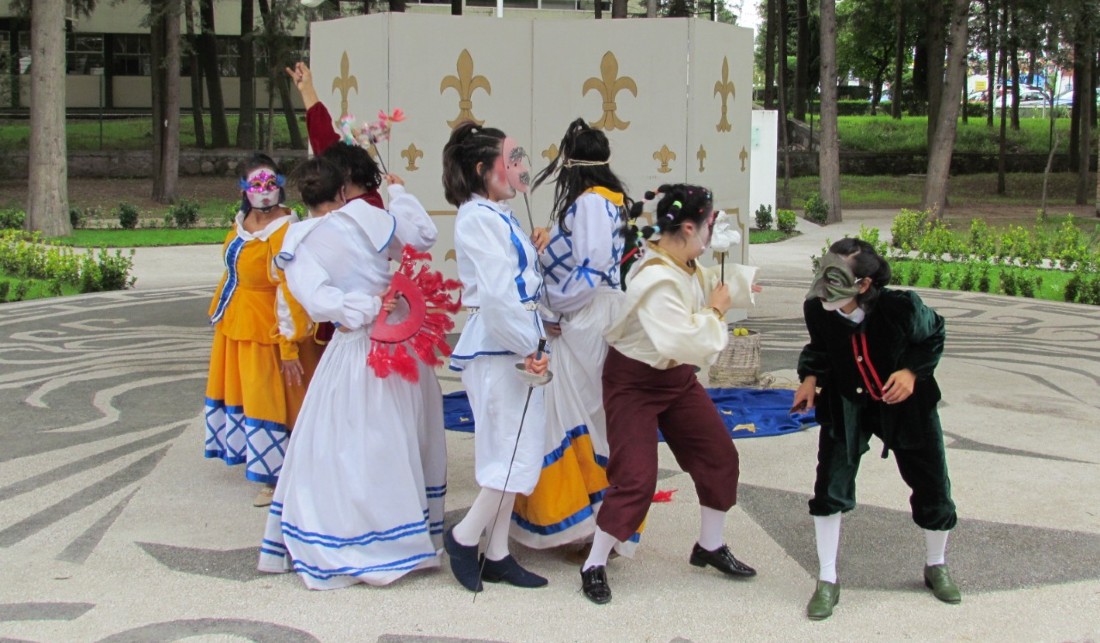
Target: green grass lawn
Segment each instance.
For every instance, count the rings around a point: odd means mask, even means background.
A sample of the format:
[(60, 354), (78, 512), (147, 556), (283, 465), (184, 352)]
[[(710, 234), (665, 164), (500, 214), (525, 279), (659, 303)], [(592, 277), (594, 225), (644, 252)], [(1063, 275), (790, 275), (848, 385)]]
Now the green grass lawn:
[[(1016, 268), (1016, 274), (1022, 274), (1032, 277), (1040, 277), (1042, 281), (1034, 298), (1060, 302), (1065, 301), (1065, 286), (1074, 275), (1070, 272), (1055, 270), (1032, 268), (1022, 269)], [(901, 287), (932, 288), (934, 263), (916, 260), (894, 260), (890, 262), (895, 273), (901, 277)], [(940, 285), (940, 289), (959, 290), (958, 283), (962, 274), (967, 268), (967, 264), (941, 263), (944, 283)], [(990, 294), (1004, 294), (1000, 279), (1003, 268), (999, 266), (991, 266), (989, 272)], [(921, 271), (920, 277), (915, 284), (910, 284), (909, 277), (918, 266)], [(948, 275), (955, 275), (953, 287), (947, 288), (950, 280)], [(977, 291), (976, 286), (972, 291)]]
[[(1037, 212), (1042, 192), (1042, 174), (1006, 174), (1006, 195), (996, 195), (997, 174), (972, 174), (951, 176), (948, 194), (949, 203), (952, 208), (978, 206), (1032, 206)], [(924, 176), (863, 176), (841, 175), (841, 207), (866, 208), (918, 208), (923, 198)], [(1048, 213), (1057, 213), (1057, 206), (1073, 205), (1077, 179), (1076, 173), (1051, 173), (1047, 190)], [(791, 178), (790, 189), (792, 207), (800, 209), (809, 195), (820, 193), (820, 178), (815, 176)], [(784, 181), (781, 176), (777, 181), (777, 193), (782, 198)], [(1095, 186), (1096, 178), (1091, 178), (1091, 185)]]
[[(68, 120), (66, 125), (68, 151), (127, 150), (148, 150), (152, 147), (151, 120), (147, 118), (133, 119), (105, 120), (101, 123), (97, 120)], [(5, 121), (0, 128), (0, 150), (28, 150), (30, 129), (29, 120)], [(194, 122), (189, 113), (183, 113), (180, 120), (180, 147), (185, 148), (196, 148)], [(275, 148), (290, 148), (290, 139), (286, 119), (277, 110), (274, 129)], [(235, 144), (239, 116), (227, 115), (230, 144)], [(304, 114), (298, 114), (299, 129), (304, 139), (306, 134)], [(210, 139), (210, 120), (208, 114), (204, 119), (207, 145)]]
[(228, 232), (226, 228), (194, 228), (188, 229), (159, 228), (155, 229), (75, 229), (71, 237), (58, 237), (51, 240), (65, 245), (89, 248), (123, 248), (212, 244), (220, 244), (224, 242)]
[[(7, 301), (31, 300), (57, 296), (54, 284), (47, 280), (23, 278), (14, 276), (0, 270), (0, 306)], [(61, 288), (61, 294), (66, 296), (80, 293), (79, 289), (76, 285), (63, 284)], [(20, 287), (20, 283), (29, 289), (21, 297), (16, 293)]]
[[(897, 121), (886, 115), (873, 116), (842, 116), (838, 118), (838, 136), (843, 150), (875, 152), (894, 152), (927, 153), (927, 116), (906, 116)], [(996, 154), (999, 150), (999, 119), (991, 129), (983, 118), (971, 118), (968, 123), (958, 122), (955, 151), (962, 153), (975, 153)], [(1006, 131), (1007, 148), (1010, 153), (1020, 152), (1045, 153), (1049, 152), (1049, 120), (1042, 118), (1022, 118), (1019, 131), (1014, 131), (1010, 128)], [(1056, 126), (1063, 149), (1069, 138), (1070, 118), (1056, 119)]]
[(768, 230), (750, 229), (749, 240), (750, 245), (773, 243), (779, 242), (798, 235), (797, 231), (793, 233), (788, 233), (778, 230)]

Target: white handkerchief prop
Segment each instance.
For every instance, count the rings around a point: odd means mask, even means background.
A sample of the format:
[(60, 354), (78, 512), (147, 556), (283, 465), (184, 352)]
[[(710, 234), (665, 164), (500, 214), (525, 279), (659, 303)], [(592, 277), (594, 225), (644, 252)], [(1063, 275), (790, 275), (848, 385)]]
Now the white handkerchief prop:
[(309, 8), (315, 8), (321, 5), (326, 0), (300, 0), (301, 4)]
[(711, 237), (711, 245), (712, 249), (718, 252), (725, 253), (734, 245), (739, 244), (742, 238), (734, 219), (723, 211), (719, 211), (716, 217), (713, 230)]
[(721, 282), (725, 284), (725, 256), (730, 247), (741, 242), (741, 233), (737, 230), (735, 220), (723, 211), (718, 211), (713, 226), (710, 245), (713, 250), (721, 253)]

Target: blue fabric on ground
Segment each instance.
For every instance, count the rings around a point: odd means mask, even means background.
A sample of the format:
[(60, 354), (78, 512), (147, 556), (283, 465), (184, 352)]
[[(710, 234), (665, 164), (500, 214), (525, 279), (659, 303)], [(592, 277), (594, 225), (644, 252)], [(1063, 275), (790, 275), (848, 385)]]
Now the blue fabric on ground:
[[(714, 388), (707, 391), (717, 408), (732, 438), (767, 437), (795, 432), (816, 424), (814, 412), (789, 414), (794, 398), (794, 390), (785, 389)], [(474, 428), (474, 421), (465, 391), (460, 391), (443, 395), (444, 417), (445, 427), (449, 430), (472, 432)]]

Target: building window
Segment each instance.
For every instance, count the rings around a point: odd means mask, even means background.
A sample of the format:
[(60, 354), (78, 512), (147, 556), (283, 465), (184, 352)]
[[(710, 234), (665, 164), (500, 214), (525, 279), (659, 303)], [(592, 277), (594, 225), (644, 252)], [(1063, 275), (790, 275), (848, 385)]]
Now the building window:
[(146, 34), (117, 34), (113, 36), (112, 76), (151, 76), (150, 36)]
[(67, 73), (75, 75), (91, 75), (102, 69), (104, 65), (103, 35), (68, 34), (66, 39), (67, 43), (66, 50), (66, 59)]

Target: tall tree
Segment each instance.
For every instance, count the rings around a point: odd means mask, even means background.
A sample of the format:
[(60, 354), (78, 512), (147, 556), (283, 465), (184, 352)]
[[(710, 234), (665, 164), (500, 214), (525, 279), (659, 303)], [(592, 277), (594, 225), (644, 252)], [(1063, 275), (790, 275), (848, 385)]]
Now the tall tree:
[(999, 73), (1002, 89), (999, 96), (1000, 108), (1000, 119), (997, 193), (1003, 196), (1006, 192), (1006, 169), (1007, 135), (1006, 129), (1007, 115), (1007, 98), (1009, 94), (1007, 74), (1008, 24), (1008, 0), (1001, 0), (1001, 15), (999, 19), (1000, 28), (999, 47)]
[(283, 71), (293, 50), (290, 32), (299, 17), (300, 5), (289, 0), (275, 0), (269, 4), (269, 0), (259, 0), (259, 7), (264, 25), (263, 34), (263, 44), (267, 53), (268, 69), (268, 134), (265, 139), (270, 153), (273, 145), (273, 136), (274, 92), (278, 91), (283, 113), (287, 123), (291, 146), (295, 149), (304, 149), (305, 145), (293, 105), (289, 85), (289, 78)]
[(255, 129), (256, 117), (255, 68), (255, 0), (240, 0), (240, 30), (241, 36), (238, 42), (238, 66), (240, 105), (236, 139), (238, 148), (251, 150), (256, 148), (256, 133)]
[(205, 126), (203, 115), (203, 108), (204, 96), (202, 86), (202, 69), (197, 51), (198, 45), (195, 30), (193, 0), (185, 0), (184, 5), (186, 32), (186, 54), (188, 58), (190, 77), (191, 110), (196, 146), (201, 149), (206, 147)]
[(792, 106), (792, 113), (795, 120), (802, 121), (806, 120), (806, 110), (808, 105), (810, 92), (809, 71), (810, 54), (809, 19), (808, 0), (796, 0), (796, 59), (794, 89), (794, 94)]
[(65, 0), (36, 0), (31, 10), (31, 110), (27, 214), (26, 225), (29, 230), (39, 231), (48, 236), (62, 236), (71, 234), (71, 226), (68, 214), (66, 137), (65, 126)]
[(1079, 123), (1078, 166), (1078, 173), (1075, 200), (1076, 205), (1085, 205), (1087, 201), (1089, 183), (1092, 130), (1096, 105), (1096, 94), (1094, 84), (1093, 66), (1095, 54), (1094, 44), (1096, 40), (1095, 28), (1096, 24), (1096, 15), (1084, 15), (1079, 25), (1081, 42), (1082, 60), (1080, 76), (1083, 82), (1079, 85), (1075, 83), (1075, 93), (1082, 95)]
[(778, 28), (777, 5), (782, 0), (766, 0), (766, 20), (764, 26), (765, 51), (764, 60), (764, 75), (765, 79), (764, 96), (764, 108), (770, 110), (775, 108), (775, 81), (777, 36)]
[(985, 16), (985, 41), (984, 45), (987, 56), (987, 98), (986, 102), (987, 108), (986, 114), (988, 127), (992, 128), (994, 123), (994, 117), (996, 93), (996, 60), (998, 29), (998, 12), (992, 0), (982, 0), (982, 5)]
[[(876, 113), (888, 70), (895, 61), (897, 42), (895, 31), (898, 22), (894, 11), (895, 0), (862, 0), (858, 2), (843, 2), (836, 8), (837, 34), (836, 48), (838, 76), (844, 77), (849, 71), (860, 78), (870, 81), (872, 114)], [(900, 87), (901, 81), (895, 79), (895, 84)]]
[(162, 203), (169, 203), (175, 199), (178, 181), (180, 106), (180, 0), (154, 0), (151, 4), (151, 67), (152, 79), (153, 186), (152, 199)]
[(904, 0), (895, 0), (895, 18), (896, 22), (894, 68), (894, 78), (891, 88), (891, 117), (900, 120), (902, 116), (902, 94), (903, 72), (907, 59), (907, 42), (905, 36), (906, 12), (906, 5)]
[(935, 137), (930, 147), (923, 202), (924, 208), (932, 211), (936, 217), (940, 217), (946, 208), (949, 173), (957, 126), (959, 103), (957, 99), (965, 82), (966, 72), (967, 33), (970, 5), (969, 0), (952, 0), (952, 7), (944, 90), (941, 95), (941, 103)]
[(777, 8), (779, 32), (778, 37), (778, 71), (777, 78), (780, 144), (783, 150), (784, 174), (782, 198), (777, 199), (781, 207), (789, 207), (791, 202), (790, 191), (790, 150), (788, 114), (789, 108), (787, 88), (788, 67), (786, 63), (788, 50), (787, 44), (789, 8), (786, 0), (779, 0)]
[(628, 17), (628, 0), (612, 0), (612, 4), (611, 6), (613, 19), (623, 19)]
[(221, 75), (217, 58), (217, 44), (214, 17), (214, 0), (200, 0), (200, 12), (199, 54), (207, 87), (207, 92), (210, 108), (211, 130), (211, 145), (216, 148), (229, 147), (229, 138), (225, 107), (221, 83)]
[[(927, 43), (927, 81), (928, 115), (927, 142), (931, 145), (938, 122), (938, 113), (943, 95), (944, 61), (945, 48), (944, 35), (944, 0), (928, 0), (928, 17), (926, 33)], [(955, 100), (956, 94), (950, 96), (951, 100)]]
[(820, 0), (820, 122), (819, 171), (821, 196), (828, 209), (827, 223), (836, 223), (842, 220), (840, 197), (840, 169), (839, 154), (837, 88), (838, 82), (836, 54), (837, 28), (835, 0)]

